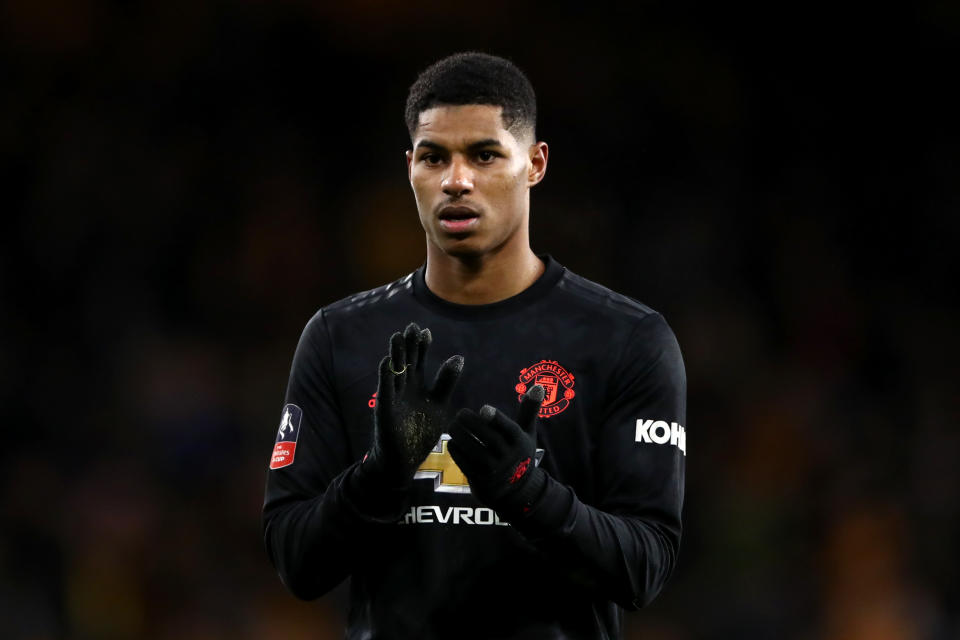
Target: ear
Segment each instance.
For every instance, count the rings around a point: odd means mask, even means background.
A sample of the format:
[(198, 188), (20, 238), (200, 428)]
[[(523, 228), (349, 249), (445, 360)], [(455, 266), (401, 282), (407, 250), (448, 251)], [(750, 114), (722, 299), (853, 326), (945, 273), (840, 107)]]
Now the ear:
[(407, 168), (408, 177), (408, 181), (411, 181), (411, 173), (412, 167), (413, 153), (411, 150), (407, 150), (405, 153)]
[(548, 160), (548, 147), (547, 143), (540, 141), (531, 145), (529, 149), (529, 156), (530, 162), (528, 166), (528, 187), (536, 186), (544, 177), (546, 172)]

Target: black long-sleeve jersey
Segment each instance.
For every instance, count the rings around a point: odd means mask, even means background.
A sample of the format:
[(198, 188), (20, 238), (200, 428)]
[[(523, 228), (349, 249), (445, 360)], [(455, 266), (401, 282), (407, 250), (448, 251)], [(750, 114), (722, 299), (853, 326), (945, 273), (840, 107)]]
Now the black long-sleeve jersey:
[[(296, 349), (267, 483), (263, 519), (266, 548), (285, 586), (301, 599), (316, 598), (351, 577), (347, 639), (432, 638), (618, 638), (622, 632), (622, 609), (634, 610), (652, 601), (675, 567), (680, 539), (686, 450), (684, 366), (676, 339), (660, 313), (572, 273), (545, 255), (546, 270), (532, 286), (512, 298), (489, 305), (457, 305), (438, 298), (425, 286), (424, 267), (395, 282), (324, 307), (308, 322)], [(444, 435), (416, 473), (406, 510), (396, 521), (383, 522), (363, 511), (350, 479), (371, 443), (378, 363), (386, 353), (389, 335), (413, 321), (434, 334), (426, 365), (427, 379), (449, 355), (462, 354), (466, 364), (451, 401), (452, 410), (491, 404), (513, 417), (522, 392), (540, 383), (546, 391), (537, 426), (537, 462), (548, 474), (547, 487), (522, 522), (509, 524), (470, 494), (468, 482), (449, 456)]]

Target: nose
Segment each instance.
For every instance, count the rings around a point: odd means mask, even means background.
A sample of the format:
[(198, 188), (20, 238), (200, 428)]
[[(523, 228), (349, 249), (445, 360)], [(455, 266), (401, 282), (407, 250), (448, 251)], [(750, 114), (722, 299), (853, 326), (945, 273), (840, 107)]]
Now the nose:
[(441, 188), (444, 193), (452, 197), (460, 197), (469, 194), (474, 188), (474, 179), (473, 172), (466, 161), (455, 157), (451, 162), (441, 181)]

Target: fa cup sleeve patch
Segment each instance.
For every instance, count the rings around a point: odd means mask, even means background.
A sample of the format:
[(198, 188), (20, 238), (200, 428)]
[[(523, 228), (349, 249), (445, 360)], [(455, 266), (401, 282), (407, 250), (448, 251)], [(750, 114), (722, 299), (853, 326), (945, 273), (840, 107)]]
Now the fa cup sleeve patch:
[(279, 428), (276, 437), (275, 446), (273, 451), (269, 468), (273, 470), (285, 467), (293, 463), (297, 441), (299, 435), (302, 415), (302, 410), (294, 404), (287, 404), (283, 409)]

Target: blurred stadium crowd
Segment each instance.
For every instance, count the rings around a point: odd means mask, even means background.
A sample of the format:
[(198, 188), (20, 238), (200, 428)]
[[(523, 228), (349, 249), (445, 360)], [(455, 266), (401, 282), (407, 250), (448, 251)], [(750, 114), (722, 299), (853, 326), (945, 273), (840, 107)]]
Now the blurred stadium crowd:
[(651, 608), (628, 617), (627, 637), (661, 640), (752, 638), (851, 640), (960, 639), (960, 447), (955, 294), (958, 168), (956, 110), (949, 98), (960, 26), (956, 5), (928, 2), (863, 13), (824, 7), (741, 9), (654, 2), (622, 9), (566, 3), (520, 6), (500, 0), (459, 7), (433, 0), (402, 4), (366, 0), (332, 8), (320, 2), (119, 3), (11, 0), (0, 8), (0, 67), (5, 68), (0, 127), (5, 232), (0, 239), (0, 393), (4, 443), (0, 452), (0, 632), (4, 638), (341, 638), (344, 593), (303, 604), (285, 593), (262, 550), (259, 517), (263, 483), (291, 358), (300, 330), (318, 306), (409, 273), (423, 260), (423, 241), (405, 174), (402, 111), (406, 88), (423, 66), (456, 49), (481, 49), (510, 57), (529, 73), (541, 101), (539, 136), (552, 144), (548, 177), (533, 195), (532, 243), (577, 272), (664, 312), (684, 349), (689, 381), (689, 445), (685, 536), (678, 570)]

